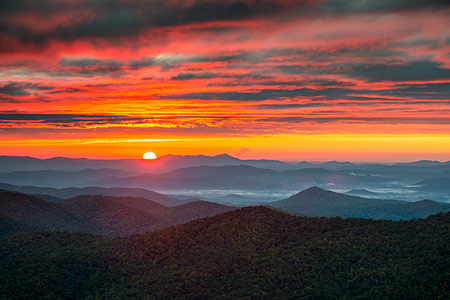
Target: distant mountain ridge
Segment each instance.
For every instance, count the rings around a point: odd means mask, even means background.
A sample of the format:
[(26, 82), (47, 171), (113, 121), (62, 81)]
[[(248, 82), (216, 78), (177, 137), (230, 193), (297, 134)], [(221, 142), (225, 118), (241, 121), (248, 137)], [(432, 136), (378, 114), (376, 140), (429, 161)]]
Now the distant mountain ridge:
[(327, 190), (314, 186), (302, 191), (286, 199), (272, 202), (285, 207), (303, 202), (308, 203), (314, 203), (320, 205), (329, 206), (333, 206), (337, 205), (342, 206), (350, 205), (355, 206), (376, 205), (391, 204), (399, 204), (405, 201), (391, 200), (386, 200), (365, 198), (357, 196), (348, 195)]
[(311, 187), (288, 198), (270, 203), (268, 205), (290, 213), (307, 216), (323, 216), (332, 217), (336, 216), (345, 217), (355, 217), (377, 219), (389, 219), (393, 220), (421, 218), (441, 212), (446, 212), (450, 211), (450, 204), (437, 202), (429, 200), (424, 200), (415, 202), (411, 202), (396, 200), (374, 199), (343, 194), (325, 190), (317, 187)]
[(356, 189), (354, 190), (350, 190), (344, 193), (346, 194), (355, 196), (370, 197), (375, 197), (375, 198), (379, 196), (379, 193), (374, 192), (364, 189)]
[(229, 165), (225, 166), (206, 166), (182, 168), (165, 173), (159, 174), (145, 174), (128, 177), (121, 177), (113, 176), (93, 182), (95, 185), (111, 187), (119, 186), (124, 187), (132, 187), (145, 188), (155, 190), (178, 189), (240, 189), (245, 190), (249, 189), (258, 190), (263, 189), (270, 190), (291, 189), (299, 190), (308, 186), (321, 184), (325, 185), (332, 184), (336, 186), (352, 184), (356, 185), (367, 180), (374, 182), (380, 182), (391, 180), (390, 178), (378, 177), (375, 178), (351, 174), (350, 172), (338, 171), (332, 171), (321, 168), (302, 169), (281, 171), (244, 165)]
[[(235, 209), (234, 207), (203, 201), (194, 201), (171, 207), (143, 198), (135, 197), (116, 197), (100, 195), (81, 195), (54, 203), (50, 203), (34, 196), (4, 190), (0, 190), (0, 223), (5, 223), (5, 234), (19, 230), (27, 231), (41, 229), (88, 232), (108, 236), (119, 236), (143, 233), (186, 222), (195, 219), (229, 211)], [(307, 216), (350, 217), (397, 220), (404, 219), (422, 218), (435, 213), (450, 211), (450, 204), (436, 202), (429, 200), (410, 202), (395, 200), (372, 199), (348, 195), (325, 190), (317, 187), (311, 187), (285, 199), (269, 203), (269, 206), (294, 214)]]
[[(89, 187), (52, 188), (50, 187), (20, 186), (0, 183), (0, 189), (14, 191), (26, 194), (30, 194), (42, 199), (46, 200), (49, 202), (58, 202), (62, 199), (67, 199), (76, 197), (82, 195), (100, 195), (116, 197), (134, 197), (145, 198), (149, 200), (157, 202), (165, 206), (175, 206), (191, 201), (189, 200), (183, 200), (168, 196), (152, 191), (136, 188), (119, 188)], [(53, 200), (48, 199), (50, 197), (57, 197)]]
[(57, 203), (49, 203), (34, 196), (10, 191), (0, 190), (0, 224), (4, 223), (7, 229), (1, 231), (0, 235), (10, 234), (19, 231), (46, 230), (86, 232), (108, 236), (124, 236), (142, 233), (186, 222), (198, 218), (210, 216), (236, 209), (234, 207), (203, 201), (194, 202), (172, 207), (167, 207), (144, 198), (128, 197), (114, 197), (98, 195), (83, 195)]
[(2, 172), (51, 170), (56, 171), (79, 171), (85, 169), (112, 169), (123, 170), (128, 172), (153, 173), (168, 172), (175, 169), (188, 167), (205, 166), (244, 165), (260, 168), (267, 168), (279, 171), (292, 170), (300, 168), (325, 168), (331, 170), (340, 170), (356, 168), (359, 169), (370, 169), (384, 167), (422, 167), (445, 166), (450, 165), (450, 161), (443, 162), (427, 160), (391, 164), (381, 163), (354, 163), (347, 161), (310, 162), (302, 161), (296, 164), (291, 164), (277, 160), (261, 159), (240, 159), (227, 154), (222, 154), (213, 156), (201, 155), (173, 155), (169, 154), (150, 161), (145, 161), (141, 159), (98, 159), (76, 158), (57, 157), (46, 159), (41, 159), (25, 156), (0, 156), (0, 164)]
[(204, 189), (225, 189), (258, 190), (262, 189), (279, 190), (283, 189), (298, 190), (314, 185), (331, 186), (342, 189), (357, 188), (385, 187), (395, 182), (403, 188), (407, 185), (411, 185), (420, 181), (450, 174), (450, 166), (442, 165), (433, 167), (385, 166), (379, 166), (380, 170), (331, 170), (324, 168), (307, 168), (279, 171), (268, 168), (260, 168), (243, 164), (238, 165), (182, 167), (164, 173), (152, 174), (148, 173), (140, 174), (111, 169), (102, 169), (98, 170), (86, 169), (79, 171), (25, 171), (0, 173), (0, 182), (21, 186), (26, 185), (63, 188), (68, 187), (86, 187), (93, 186), (149, 189), (161, 191), (166, 190), (189, 189), (193, 190)]
[(243, 160), (224, 154), (214, 156), (198, 155), (173, 155), (170, 154), (161, 156), (154, 160), (130, 159), (101, 160), (80, 158), (76, 159), (72, 158), (57, 157), (48, 159), (39, 159), (30, 157), (0, 156), (0, 164), (2, 172), (27, 171), (40, 171), (44, 170), (63, 171), (80, 171), (84, 169), (115, 169), (129, 172), (148, 173), (155, 173), (168, 172), (175, 169), (188, 167), (207, 166), (245, 165), (263, 168), (271, 168), (277, 170), (284, 170), (295, 169), (295, 166), (287, 163), (276, 160)]
[(0, 182), (16, 185), (23, 185), (48, 186), (56, 187), (79, 186), (84, 186), (89, 185), (90, 182), (103, 178), (111, 176), (128, 177), (135, 174), (121, 170), (113, 169), (83, 169), (78, 171), (59, 171), (51, 170), (29, 171), (1, 172), (0, 175)]
[[(336, 190), (354, 190), (351, 194), (388, 199), (407, 199), (414, 202), (423, 199), (432, 199), (444, 202), (450, 202), (449, 189), (447, 183), (450, 176), (450, 162), (442, 162), (425, 160), (416, 162), (392, 164), (358, 163), (333, 161), (321, 163), (303, 161), (296, 165), (274, 160), (241, 160), (226, 154), (216, 156), (196, 155), (166, 155), (154, 160), (131, 159), (125, 160), (101, 160), (58, 158), (43, 160), (27, 157), (0, 157), (0, 182), (21, 186), (32, 186), (62, 188), (74, 187), (137, 188), (179, 195), (198, 195), (200, 191), (207, 190), (210, 196), (212, 191), (217, 191), (216, 197), (213, 196), (209, 199), (218, 199), (225, 194), (231, 193), (245, 195), (249, 192), (255, 194), (266, 191), (273, 196), (281, 191), (294, 192), (313, 186), (319, 186)], [(377, 195), (361, 191), (365, 189), (379, 194)], [(116, 195), (101, 191), (99, 194)], [(47, 194), (54, 197), (59, 196)]]
[(450, 176), (446, 177), (438, 178), (432, 178), (421, 181), (415, 184), (415, 189), (422, 190), (430, 191), (432, 192), (436, 192), (440, 191), (450, 193)]
[(442, 162), (435, 160), (418, 160), (420, 161), (416, 161), (407, 163), (397, 163), (394, 165), (399, 166), (415, 166), (426, 167), (440, 165), (450, 164), (450, 161)]
[(85, 169), (105, 169), (109, 168), (118, 169), (131, 169), (135, 168), (135, 160), (131, 159), (105, 160), (96, 159), (76, 158), (57, 157), (46, 159), (41, 159), (25, 156), (0, 156), (0, 164), (2, 172), (29, 171), (40, 171), (44, 170), (63, 171), (79, 171)]

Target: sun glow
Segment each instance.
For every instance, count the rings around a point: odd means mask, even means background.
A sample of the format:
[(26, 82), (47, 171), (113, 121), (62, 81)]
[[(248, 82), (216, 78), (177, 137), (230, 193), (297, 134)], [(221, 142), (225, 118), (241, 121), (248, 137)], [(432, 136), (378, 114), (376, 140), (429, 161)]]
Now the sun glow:
[(154, 154), (156, 153), (151, 152), (147, 152), (143, 155), (143, 159), (150, 160), (156, 159), (158, 157)]

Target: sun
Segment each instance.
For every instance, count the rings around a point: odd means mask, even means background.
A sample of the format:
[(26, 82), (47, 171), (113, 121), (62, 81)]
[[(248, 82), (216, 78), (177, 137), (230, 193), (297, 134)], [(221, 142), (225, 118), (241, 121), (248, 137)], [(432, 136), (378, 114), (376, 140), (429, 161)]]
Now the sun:
[(154, 152), (147, 152), (143, 155), (143, 159), (150, 160), (156, 159), (157, 157)]

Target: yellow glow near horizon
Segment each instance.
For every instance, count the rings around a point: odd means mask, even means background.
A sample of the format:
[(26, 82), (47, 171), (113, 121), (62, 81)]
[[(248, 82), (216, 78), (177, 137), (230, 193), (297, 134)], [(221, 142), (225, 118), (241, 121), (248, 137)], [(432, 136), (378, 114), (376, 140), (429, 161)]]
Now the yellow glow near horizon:
[(143, 155), (143, 159), (148, 160), (152, 160), (157, 158), (157, 157), (154, 152), (147, 152)]
[(46, 158), (57, 156), (95, 158), (99, 159), (140, 158), (150, 148), (160, 156), (168, 154), (183, 155), (194, 155), (198, 154), (211, 155), (226, 153), (244, 159), (258, 159), (262, 158), (295, 161), (307, 160), (312, 161), (342, 160), (370, 162), (402, 162), (426, 159), (445, 161), (450, 160), (450, 135), (408, 135), (392, 134), (388, 135), (362, 134), (350, 134), (318, 135), (276, 135), (232, 137), (217, 137), (199, 136), (194, 138), (179, 136), (155, 136), (150, 139), (143, 139), (138, 136), (106, 136), (102, 139), (97, 138), (81, 140), (61, 139), (9, 140), (1, 141), (2, 155), (30, 155), (29, 147), (33, 147), (33, 157)]

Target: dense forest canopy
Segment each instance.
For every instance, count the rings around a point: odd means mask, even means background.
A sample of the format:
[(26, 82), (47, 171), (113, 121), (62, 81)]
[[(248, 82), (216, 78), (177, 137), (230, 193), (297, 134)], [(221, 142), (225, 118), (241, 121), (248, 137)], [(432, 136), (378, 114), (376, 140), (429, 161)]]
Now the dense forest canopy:
[(417, 220), (393, 222), (380, 220), (297, 217), (263, 207), (249, 207), (146, 234), (121, 238), (104, 238), (89, 234), (56, 232), (41, 232), (17, 234), (0, 240), (0, 294), (7, 299), (450, 299), (450, 213), (443, 213)]

